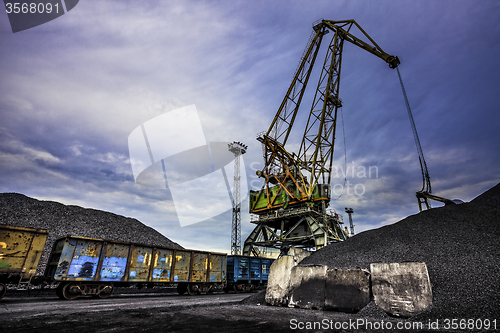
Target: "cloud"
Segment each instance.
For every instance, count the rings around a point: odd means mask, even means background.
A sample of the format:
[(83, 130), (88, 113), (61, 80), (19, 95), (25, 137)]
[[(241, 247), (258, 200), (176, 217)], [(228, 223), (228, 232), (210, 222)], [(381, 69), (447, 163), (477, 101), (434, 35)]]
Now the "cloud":
[[(467, 2), (443, 1), (400, 2), (387, 1), (318, 1), (313, 5), (304, 1), (201, 2), (197, 1), (83, 1), (67, 15), (38, 27), (13, 34), (0, 18), (0, 118), (0, 190), (106, 210), (137, 218), (184, 246), (207, 249), (229, 249), (231, 212), (227, 211), (191, 227), (180, 227), (170, 189), (145, 189), (135, 185), (128, 148), (128, 135), (146, 121), (179, 108), (196, 104), (206, 142), (243, 142), (250, 147), (244, 156), (249, 188), (259, 186), (254, 170), (263, 167), (261, 145), (255, 140), (256, 134), (267, 129), (284, 96), (312, 29), (311, 24), (318, 19), (355, 19), (385, 51), (401, 58), (401, 71), (436, 194), (469, 200), (500, 181), (497, 171), (500, 160), (498, 135), (500, 87), (497, 83), (500, 71), (497, 59), (500, 53), (498, 24), (500, 13), (498, 1)], [(422, 186), (417, 154), (396, 73), (381, 60), (347, 43), (343, 54), (340, 93), (342, 99), (347, 156), (343, 150), (343, 131), (338, 124), (335, 152), (335, 166), (378, 167), (378, 177), (347, 176), (351, 188), (330, 204), (342, 214), (345, 207), (353, 207), (355, 223), (360, 230), (392, 223), (418, 210), (414, 194)], [(297, 151), (311, 102), (307, 93), (287, 148)], [(245, 212), (242, 228), (242, 241), (254, 226)], [(313, 91), (318, 80), (314, 71), (308, 88)], [(194, 163), (185, 172), (199, 172), (199, 166)], [(204, 209), (189, 201), (193, 211)], [(353, 192), (355, 186), (363, 190), (362, 196)], [(334, 179), (337, 184), (344, 184), (341, 176)], [(319, 55), (317, 68), (324, 60)]]

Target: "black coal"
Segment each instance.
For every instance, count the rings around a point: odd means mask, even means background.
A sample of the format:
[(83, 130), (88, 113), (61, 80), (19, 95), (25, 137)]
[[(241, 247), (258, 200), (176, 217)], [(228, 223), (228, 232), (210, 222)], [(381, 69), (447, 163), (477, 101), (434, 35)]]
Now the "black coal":
[(494, 187), (468, 203), (431, 209), (408, 217), (394, 224), (360, 233), (343, 242), (332, 244), (312, 254), (301, 262), (302, 266), (311, 264), (326, 265), (331, 268), (369, 268), (371, 263), (412, 262), (426, 262), (433, 290), (433, 304), (431, 308), (416, 317), (420, 319), (433, 318), (483, 319), (500, 320), (500, 183)]
[(152, 228), (145, 225), (138, 220), (99, 210), (82, 208), (78, 206), (68, 205), (50, 201), (41, 201), (16, 193), (0, 193), (0, 224), (49, 230), (49, 235), (41, 257), (37, 271), (37, 275), (43, 274), (53, 244), (56, 239), (67, 235), (71, 235), (151, 245), (161, 247), (182, 248), (179, 244), (175, 243)]

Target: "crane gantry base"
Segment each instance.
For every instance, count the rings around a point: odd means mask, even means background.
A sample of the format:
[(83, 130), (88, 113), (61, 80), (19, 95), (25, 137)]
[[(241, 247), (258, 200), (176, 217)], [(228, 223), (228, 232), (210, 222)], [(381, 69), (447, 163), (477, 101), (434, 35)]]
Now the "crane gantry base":
[(251, 255), (260, 256), (259, 247), (272, 248), (280, 249), (281, 253), (286, 253), (290, 247), (295, 247), (313, 249), (317, 250), (331, 243), (342, 241), (348, 238), (348, 232), (340, 226), (343, 222), (339, 220), (338, 215), (321, 208), (302, 206), (304, 207), (298, 208), (279, 210), (259, 216), (258, 221), (251, 221), (257, 225), (245, 241), (243, 249), (243, 255)]

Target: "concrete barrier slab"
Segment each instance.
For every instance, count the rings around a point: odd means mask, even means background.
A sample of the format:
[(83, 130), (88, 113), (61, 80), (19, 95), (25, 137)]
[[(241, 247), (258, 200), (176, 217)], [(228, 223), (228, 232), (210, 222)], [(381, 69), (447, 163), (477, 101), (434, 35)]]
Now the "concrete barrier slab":
[(428, 272), (425, 263), (375, 263), (370, 265), (371, 275), (372, 291), (375, 303), (378, 306), (390, 315), (401, 317), (410, 317), (417, 314), (425, 309), (432, 304), (432, 292)]
[(334, 310), (346, 312), (357, 312), (367, 305), (370, 301), (370, 274), (367, 270), (357, 269), (328, 269), (325, 280), (325, 310)]
[(267, 303), (271, 305), (284, 306), (288, 305), (288, 298), (290, 281), (290, 277), (291, 269), (296, 265), (293, 256), (284, 256), (274, 261), (270, 268), (270, 273), (268, 279), (265, 299)]
[(296, 307), (308, 309), (324, 309), (325, 291), (325, 278), (327, 270), (327, 266), (314, 266), (297, 266), (292, 268), (290, 279), (290, 289), (291, 291), (288, 306), (291, 307)]
[(290, 248), (288, 252), (288, 255), (293, 256), (295, 261), (297, 265), (305, 258), (309, 256), (312, 253), (308, 251), (298, 248)]
[(291, 248), (289, 251), (289, 255), (282, 257), (274, 261), (270, 268), (270, 272), (268, 280), (265, 299), (267, 304), (279, 306), (287, 306), (289, 301), (290, 287), (290, 282), (291, 270), (304, 258), (310, 255), (310, 252), (301, 249)]

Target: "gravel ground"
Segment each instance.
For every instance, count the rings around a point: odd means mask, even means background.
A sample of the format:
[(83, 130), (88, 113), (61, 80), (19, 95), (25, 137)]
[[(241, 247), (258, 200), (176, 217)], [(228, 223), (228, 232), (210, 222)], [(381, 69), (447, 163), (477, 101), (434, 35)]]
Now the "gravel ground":
[[(412, 262), (425, 262), (429, 272), (433, 295), (433, 306), (411, 319), (481, 318), (500, 321), (500, 248), (499, 244), (500, 234), (500, 183), (469, 203), (432, 209), (408, 217), (394, 224), (377, 229), (363, 232), (343, 242), (330, 245), (314, 253), (302, 261), (300, 265), (326, 265), (331, 268), (369, 268), (371, 263)], [(386, 315), (371, 304), (359, 312), (362, 314), (378, 317)]]
[(49, 230), (49, 235), (42, 254), (36, 274), (42, 276), (55, 240), (66, 235), (72, 235), (144, 244), (167, 247), (182, 248), (179, 244), (172, 241), (155, 230), (134, 219), (99, 210), (82, 208), (78, 206), (66, 205), (50, 201), (41, 201), (16, 193), (0, 193), (0, 224), (33, 228), (45, 229)]

